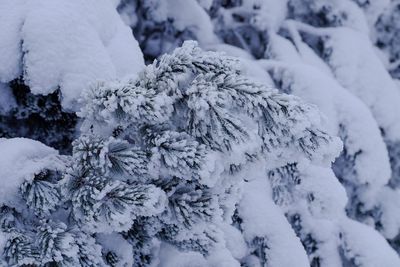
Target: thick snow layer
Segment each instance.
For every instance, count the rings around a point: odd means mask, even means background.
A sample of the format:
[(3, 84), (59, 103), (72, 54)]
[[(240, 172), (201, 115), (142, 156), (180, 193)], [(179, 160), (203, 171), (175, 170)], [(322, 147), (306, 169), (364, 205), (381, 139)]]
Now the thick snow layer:
[(246, 256), (247, 250), (248, 250), (247, 245), (242, 234), (239, 229), (231, 225), (226, 224), (223, 228), (224, 236), (226, 242), (226, 246), (231, 253), (234, 258), (239, 260), (244, 257)]
[[(271, 196), (271, 190), (265, 177), (256, 177), (258, 178), (246, 183), (243, 190), (243, 197), (239, 207), (239, 213), (243, 219), (242, 226), (244, 237), (249, 244), (256, 238), (265, 238), (268, 248), (265, 252), (267, 258), (268, 266), (274, 267), (309, 266), (307, 255), (299, 239), (295, 234), (293, 230), (290, 226), (283, 213), (273, 202)], [(262, 205), (257, 205), (257, 203), (262, 203)]]
[(159, 261), (160, 259), (159, 267), (189, 267), (187, 266), (196, 267), (200, 267), (207, 266), (207, 263), (204, 257), (200, 253), (196, 252), (182, 252), (170, 245), (163, 243), (160, 249), (160, 256)]
[[(369, 25), (370, 29), (374, 29), (374, 27), (379, 18), (379, 16), (383, 13), (386, 8), (388, 8), (391, 2), (390, 0), (376, 0), (368, 1), (370, 0), (364, 1), (364, 3), (363, 8), (365, 12), (366, 19)], [(358, 2), (363, 2), (363, 0), (358, 0)]]
[(396, 267), (400, 266), (400, 258), (379, 233), (373, 229), (367, 226), (352, 220), (345, 219), (342, 223), (342, 236), (344, 247), (346, 257), (354, 260), (355, 266), (372, 267), (382, 266), (389, 267)]
[(252, 24), (256, 25), (259, 29), (268, 29), (274, 31), (278, 31), (280, 26), (282, 22), (285, 18), (287, 11), (287, 4), (288, 0), (248, 0), (243, 2), (243, 10), (246, 11), (254, 9), (254, 7), (258, 7), (258, 15), (253, 19)]
[(216, 37), (213, 33), (213, 27), (209, 17), (207, 14), (199, 5), (196, 0), (167, 0), (168, 12), (168, 17), (174, 18), (174, 26), (179, 30), (183, 30), (187, 27), (192, 28), (201, 41), (202, 42), (208, 43), (217, 41)]
[(400, 92), (395, 83), (376, 54), (374, 49), (367, 37), (350, 29), (340, 28), (330, 30), (330, 37), (327, 46), (331, 48), (332, 52), (329, 58), (329, 63), (337, 79), (343, 86), (361, 99), (371, 110), (378, 123), (383, 129), (388, 140), (400, 140)]
[(0, 73), (0, 82), (7, 82), (21, 75), (21, 61), (22, 57), (21, 42), (21, 28), (23, 24), (26, 7), (26, 0), (4, 0), (0, 2)]
[[(289, 87), (292, 93), (318, 106), (328, 118), (329, 128), (333, 130), (332, 134), (342, 134), (347, 155), (355, 158), (353, 163), (342, 166), (342, 161), (334, 168), (340, 168), (340, 172), (344, 174), (342, 178), (348, 192), (350, 201), (362, 201), (364, 210), (372, 210), (379, 205), (382, 211), (381, 215), (382, 231), (386, 237), (392, 238), (396, 235), (399, 228), (400, 217), (397, 215), (399, 194), (386, 186), (391, 174), (388, 153), (379, 128), (371, 112), (364, 103), (341, 86), (334, 78), (326, 64), (317, 58), (313, 51), (307, 48), (301, 40), (297, 40), (295, 49), (287, 39), (277, 37), (272, 40), (271, 51), (274, 57), (282, 61), (269, 63), (269, 68), (280, 72), (285, 87)], [(364, 222), (369, 223), (367, 217)], [(353, 204), (349, 203), (351, 209)]]
[(0, 138), (0, 145), (0, 204), (15, 206), (19, 188), (24, 181), (31, 181), (34, 177), (34, 175), (47, 168), (52, 170), (56, 169), (63, 170), (63, 163), (58, 156), (58, 152), (54, 149), (34, 140), (23, 138), (14, 138), (10, 139)]
[(212, 24), (209, 16), (196, 0), (161, 0), (156, 1), (149, 1), (149, 7), (151, 10), (152, 19), (159, 22), (166, 21), (171, 21), (176, 29), (180, 31), (189, 30), (193, 33), (198, 41), (202, 45), (218, 42), (218, 40), (214, 33)]
[(207, 256), (207, 265), (204, 266), (215, 267), (241, 267), (241, 265), (238, 261), (234, 259), (230, 251), (225, 247), (218, 245), (220, 246), (218, 246), (209, 252), (211, 253)]
[(346, 192), (333, 173), (332, 169), (306, 164), (299, 164), (299, 169), (301, 174), (304, 178), (298, 187), (299, 191), (302, 195), (301, 199), (307, 199), (312, 193), (312, 201), (310, 201), (309, 208), (313, 216), (320, 218), (328, 218), (334, 221), (344, 215), (344, 210), (347, 200)]
[(123, 24), (111, 1), (107, 0), (73, 0), (69, 1), (53, 0), (24, 1), (5, 0), (0, 2), (0, 63), (0, 81), (8, 82), (23, 75), (25, 82), (34, 94), (48, 94), (59, 88), (61, 89), (63, 106), (68, 109), (77, 110), (76, 103), (82, 91), (96, 81), (113, 79), (135, 74), (145, 65), (138, 44), (134, 39), (129, 28)]
[[(349, 154), (355, 154), (358, 150), (363, 152), (357, 157), (354, 168), (357, 174), (356, 181), (351, 181), (371, 185), (372, 189), (379, 190), (379, 188), (387, 183), (391, 175), (388, 154), (377, 124), (367, 106), (341, 86), (332, 76), (324, 63), (311, 60), (304, 59), (305, 55), (300, 56), (295, 54), (295, 48), (283, 50), (283, 42), (278, 42), (279, 46), (277, 50), (273, 44), (270, 48), (275, 50), (275, 56), (279, 59), (288, 63), (273, 63), (266, 65), (271, 69), (277, 69), (281, 71), (282, 80), (291, 89), (293, 94), (299, 96), (307, 101), (317, 105), (320, 109), (327, 117), (328, 127), (332, 130), (331, 134), (335, 135), (339, 134), (339, 125), (345, 128), (346, 134), (345, 146)], [(290, 60), (284, 57), (288, 54), (294, 54)], [(374, 165), (369, 163), (374, 161)]]
[(379, 201), (380, 207), (382, 211), (381, 214), (382, 229), (382, 233), (386, 238), (391, 239), (396, 237), (400, 228), (400, 193), (397, 189), (396, 191), (389, 187), (385, 187), (381, 189)]
[(118, 233), (104, 234), (96, 234), (96, 241), (101, 244), (101, 245), (104, 250), (114, 252), (117, 256), (119, 260), (116, 267), (120, 267), (131, 266), (134, 264), (134, 260), (132, 248), (130, 244)]

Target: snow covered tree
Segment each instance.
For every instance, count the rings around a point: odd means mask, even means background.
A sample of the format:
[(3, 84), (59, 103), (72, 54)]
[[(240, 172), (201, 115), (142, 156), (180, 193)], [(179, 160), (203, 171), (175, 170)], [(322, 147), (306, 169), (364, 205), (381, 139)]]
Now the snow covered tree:
[[(346, 200), (345, 193), (329, 166), (341, 149), (340, 142), (323, 131), (318, 111), (294, 97), (282, 93), (242, 76), (238, 60), (213, 52), (204, 52), (192, 42), (186, 42), (183, 46), (146, 67), (135, 80), (100, 83), (85, 94), (86, 105), (79, 115), (85, 118), (82, 128), (83, 135), (75, 142), (72, 164), (65, 179), (65, 191), (71, 200), (73, 218), (79, 227), (99, 236), (107, 235), (102, 240), (122, 239), (131, 245), (135, 267), (165, 262), (166, 266), (184, 266), (188, 256), (199, 266), (252, 266), (256, 264), (276, 266), (308, 266), (307, 253), (313, 266), (335, 264), (353, 261), (368, 266), (369, 262), (393, 266), (399, 263), (398, 257), (381, 236), (371, 228), (359, 225), (347, 217), (344, 211)], [(129, 261), (117, 248), (110, 247), (106, 258), (109, 264)], [(359, 247), (356, 242), (361, 242), (364, 235), (379, 244), (380, 251), (376, 253), (365, 247)], [(293, 257), (281, 257), (288, 250), (293, 251)], [(295, 233), (299, 236), (305, 248), (301, 244)], [(257, 209), (259, 201), (263, 204)]]
[[(363, 101), (370, 110), (379, 128), (382, 138), (386, 145), (391, 165), (391, 178), (387, 186), (383, 187), (386, 175), (381, 174), (381, 189), (377, 196), (363, 197), (352, 189), (353, 194), (365, 199), (351, 209), (360, 209), (362, 215), (357, 218), (364, 222), (366, 218), (373, 218), (375, 226), (389, 239), (397, 238), (398, 232), (399, 219), (391, 213), (400, 208), (387, 203), (396, 203), (399, 195), (398, 182), (398, 165), (399, 133), (397, 129), (399, 122), (398, 112), (392, 112), (398, 108), (399, 92), (395, 82), (389, 75), (371, 43), (366, 33), (361, 31), (360, 27), (351, 29), (344, 23), (338, 25), (342, 27), (334, 27), (329, 23), (324, 28), (316, 27), (304, 24), (294, 23), (292, 30), (298, 31), (303, 35), (302, 40), (310, 45), (324, 60), (330, 68), (334, 76), (341, 85)], [(338, 176), (347, 175), (342, 171), (346, 163), (351, 169), (358, 166), (353, 164), (348, 164), (352, 156), (348, 157), (345, 150), (342, 158), (337, 163)], [(356, 50), (350, 51), (351, 44), (356, 46)], [(372, 190), (376, 192), (378, 186), (371, 186)], [(367, 203), (376, 202), (372, 205)], [(364, 175), (361, 179), (368, 177)], [(373, 198), (377, 199), (371, 202)]]
[[(263, 80), (285, 92), (300, 96), (317, 105), (328, 117), (327, 123), (331, 134), (340, 136), (344, 143), (344, 150), (334, 164), (334, 172), (346, 189), (350, 201), (347, 205), (347, 212), (351, 217), (374, 227), (383, 233), (390, 241), (397, 236), (400, 222), (395, 213), (400, 208), (395, 205), (400, 194), (397, 188), (398, 172), (399, 122), (398, 111), (399, 94), (396, 82), (387, 74), (384, 56), (372, 45), (376, 43), (387, 52), (390, 62), (395, 62), (396, 52), (391, 47), (390, 43), (395, 41), (396, 25), (394, 21), (397, 1), (358, 1), (342, 0), (328, 1), (300, 0), (278, 1), (199, 1), (192, 14), (200, 14), (199, 7), (208, 13), (210, 18), (203, 21), (212, 22), (212, 27), (206, 27), (208, 37), (214, 32), (220, 39), (214, 44), (202, 39), (202, 35), (194, 35), (202, 46), (224, 51), (250, 61), (248, 65), (250, 73), (256, 72)], [(195, 20), (176, 12), (167, 12), (173, 4), (167, 8), (160, 6), (158, 10), (170, 15), (166, 17), (156, 16), (163, 23), (167, 20), (183, 22), (179, 25), (187, 30), (194, 29), (189, 25), (196, 25)], [(248, 54), (233, 49), (225, 44), (232, 45), (245, 50)], [(363, 121), (363, 125), (354, 124), (355, 121)], [(334, 103), (325, 101), (334, 98)], [(122, 13), (127, 18), (129, 12)], [(326, 98), (325, 94), (329, 94), (332, 98)], [(144, 17), (138, 21), (147, 21)], [(260, 69), (268, 72), (263, 74)]]
[(5, 0), (0, 3), (0, 101), (0, 137), (25, 137), (34, 139), (61, 150), (64, 153), (71, 153), (71, 143), (75, 136), (77, 119), (75, 112), (79, 110), (78, 98), (85, 87), (99, 79), (113, 79), (134, 74), (144, 66), (141, 52), (128, 27), (123, 24), (110, 0), (93, 1), (74, 0), (70, 1), (57, 1), (41, 0), (33, 2), (22, 0)]
[[(237, 266), (242, 258), (234, 258), (226, 247), (224, 231), (239, 231), (230, 225), (240, 198), (240, 187), (244, 182), (243, 171), (250, 165), (269, 160), (278, 164), (289, 157), (295, 161), (300, 157), (318, 160), (330, 150), (339, 151), (336, 141), (319, 129), (313, 119), (316, 111), (295, 98), (279, 94), (240, 75), (235, 60), (212, 52), (204, 53), (193, 43), (186, 43), (183, 47), (148, 66), (136, 80), (100, 84), (86, 95), (87, 104), (81, 114), (86, 119), (83, 125), (86, 133), (74, 144), (73, 164), (66, 179), (69, 183), (67, 189), (72, 198), (73, 216), (81, 226), (95, 233), (117, 231), (134, 246), (135, 259), (138, 265), (154, 260), (154, 247), (163, 243), (169, 243), (184, 251), (194, 251), (204, 255), (212, 266), (226, 262), (226, 266)], [(254, 235), (249, 241), (251, 247), (257, 248)], [(257, 170), (266, 180), (265, 166)]]
[(0, 175), (2, 182), (0, 190), (0, 247), (1, 253), (0, 260), (1, 266), (104, 266), (101, 253), (100, 247), (92, 237), (73, 225), (68, 224), (67, 215), (68, 207), (64, 205), (60, 182), (68, 159), (58, 155), (57, 151), (36, 141), (20, 138), (7, 139), (1, 138), (0, 143), (0, 148), (3, 153), (0, 159)]
[[(0, 266), (247, 266), (400, 266), (400, 258), (389, 245), (400, 253), (400, 134), (397, 32), (398, 0), (150, 0), (70, 0), (2, 0), (0, 7), (0, 137), (28, 137), (57, 148), (64, 156), (38, 142), (20, 138), (0, 140), (0, 177), (0, 223)], [(205, 52), (200, 49), (226, 52), (229, 56), (214, 52)], [(144, 67), (140, 46), (148, 66)]]

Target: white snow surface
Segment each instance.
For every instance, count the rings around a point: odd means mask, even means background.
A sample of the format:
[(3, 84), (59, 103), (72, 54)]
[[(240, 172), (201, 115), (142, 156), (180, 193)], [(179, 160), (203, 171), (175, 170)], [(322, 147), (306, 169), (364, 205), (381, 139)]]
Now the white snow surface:
[(5, 204), (15, 208), (19, 188), (24, 181), (31, 181), (34, 177), (34, 175), (47, 168), (54, 170), (62, 170), (64, 167), (63, 161), (58, 156), (58, 151), (37, 141), (25, 138), (11, 138), (13, 139), (0, 138), (0, 205)]
[(179, 30), (183, 30), (186, 28), (192, 29), (200, 41), (200, 43), (209, 43), (216, 42), (217, 38), (213, 32), (213, 26), (209, 17), (205, 10), (200, 7), (196, 0), (166, 0), (166, 2), (168, 17), (174, 18), (173, 22), (175, 27)]
[[(322, 62), (310, 64), (306, 64), (307, 60), (300, 59), (299, 61), (294, 62), (292, 56), (292, 61), (288, 61), (289, 64), (282, 63), (276, 66), (284, 69), (283, 79), (289, 84), (294, 94), (312, 103), (316, 104), (327, 117), (328, 127), (334, 131), (330, 134), (338, 135), (339, 125), (343, 125), (346, 129), (347, 133), (347, 148), (349, 153), (355, 153), (359, 150), (363, 150), (363, 154), (358, 159), (354, 167), (357, 171), (360, 182), (369, 183), (377, 187), (385, 185), (388, 181), (391, 174), (387, 150), (379, 131), (379, 127), (365, 104), (358, 98), (351, 94), (334, 79), (330, 73), (326, 73), (327, 66)], [(373, 162), (376, 164), (369, 164)]]
[[(342, 226), (343, 241), (346, 255), (354, 260), (356, 266), (371, 267), (383, 266), (388, 267), (396, 267), (400, 266), (400, 259), (396, 252), (392, 249), (383, 237), (383, 236), (373, 229), (365, 225), (355, 221), (347, 219), (343, 221)], [(368, 250), (368, 254), (364, 252)]]
[(39, 0), (35, 1), (19, 0), (2, 0), (0, 6), (0, 81), (6, 83), (23, 75), (24, 80), (34, 94), (47, 94), (59, 89), (61, 90), (63, 107), (74, 111), (78, 110), (77, 101), (82, 91), (97, 80), (107, 80), (135, 75), (144, 65), (143, 57), (137, 42), (133, 37), (130, 30), (121, 20), (115, 9), (115, 3), (109, 0), (72, 0), (68, 1), (56, 0)]
[(160, 249), (160, 253), (159, 258), (160, 256), (158, 267), (201, 267), (208, 266), (205, 258), (199, 253), (190, 251), (186, 252), (180, 251), (176, 248), (168, 244), (163, 243)]
[(116, 233), (106, 234), (101, 233), (96, 235), (96, 241), (101, 244), (103, 249), (112, 251), (116, 253), (119, 260), (115, 266), (117, 267), (121, 267), (132, 266), (134, 263), (132, 248), (131, 247), (127, 240), (124, 239), (120, 234)]
[(334, 78), (328, 66), (316, 56), (312, 50), (300, 40), (296, 40), (296, 48), (284, 37), (274, 36), (270, 48), (272, 55), (280, 61), (261, 62), (266, 68), (279, 72), (284, 82), (283, 86), (291, 89), (292, 93), (311, 103), (315, 103), (327, 118), (328, 127), (333, 135), (339, 135), (339, 124), (346, 132), (345, 146), (349, 155), (355, 155), (358, 151), (362, 151), (356, 158), (352, 167), (356, 174), (348, 182), (358, 184), (358, 189), (363, 190), (359, 195), (369, 209), (377, 202), (377, 198), (382, 187), (387, 184), (391, 175), (388, 153), (377, 123), (368, 107), (357, 97), (353, 95), (340, 85)]
[(390, 239), (396, 237), (400, 228), (400, 213), (398, 212), (400, 209), (400, 192), (389, 187), (385, 187), (381, 189), (380, 196), (380, 204), (382, 211), (382, 219), (381, 217), (383, 228), (382, 233), (385, 237)]
[(288, 0), (247, 0), (243, 2), (243, 10), (251, 10), (254, 6), (258, 6), (258, 12), (257, 17), (253, 18), (252, 23), (262, 29), (269, 29), (273, 31), (278, 31), (281, 23), (285, 18), (287, 11), (287, 4)]
[(374, 49), (367, 37), (350, 29), (343, 28), (331, 29), (329, 36), (328, 46), (332, 48), (332, 53), (329, 60), (329, 64), (338, 81), (347, 89), (360, 98), (371, 110), (380, 127), (382, 127), (388, 140), (400, 140), (400, 92), (395, 83), (386, 70), (384, 65), (376, 54)]
[[(244, 236), (247, 242), (251, 243), (254, 238), (259, 237), (265, 237), (268, 248), (265, 252), (267, 255), (268, 266), (275, 267), (289, 267), (293, 266), (304, 267), (309, 266), (307, 255), (299, 239), (296, 235), (280, 209), (273, 202), (271, 198), (271, 189), (265, 177), (259, 177), (246, 183), (243, 190), (243, 197), (239, 206), (239, 212), (243, 219), (242, 226)], [(262, 203), (262, 205), (255, 205), (255, 203)]]
[(391, 2), (393, 3), (396, 1), (384, 0), (373, 0), (371, 1), (364, 1), (367, 3), (364, 8), (364, 10), (367, 23), (368, 22), (370, 29), (374, 29), (375, 24), (378, 20), (381, 14), (390, 6)]

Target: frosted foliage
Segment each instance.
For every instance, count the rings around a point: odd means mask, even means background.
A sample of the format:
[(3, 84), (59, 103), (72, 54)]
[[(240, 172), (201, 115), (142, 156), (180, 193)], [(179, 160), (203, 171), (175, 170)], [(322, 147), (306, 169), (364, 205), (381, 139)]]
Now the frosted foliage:
[[(394, 8), (388, 9), (388, 1), (360, 3), (363, 1), (288, 1), (286, 17), (292, 20), (285, 21), (277, 12), (273, 13), (276, 24), (267, 20), (269, 13), (254, 15), (266, 5), (272, 10), (276, 10), (277, 4), (267, 1), (254, 3), (250, 1), (214, 1), (212, 8), (204, 7), (210, 15), (214, 24), (214, 30), (225, 44), (207, 45), (213, 49), (225, 51), (230, 54), (240, 57), (242, 61), (253, 61), (251, 74), (262, 76), (262, 70), (268, 72), (263, 75), (271, 77), (275, 85), (284, 92), (297, 95), (318, 106), (327, 117), (323, 121), (330, 134), (339, 136), (344, 141), (344, 150), (333, 166), (334, 173), (345, 188), (350, 201), (346, 205), (347, 214), (351, 217), (376, 228), (388, 238), (392, 238), (396, 218), (387, 207), (386, 201), (389, 191), (396, 200), (398, 166), (397, 159), (398, 151), (397, 116), (396, 108), (397, 86), (384, 68), (395, 69), (395, 64), (388, 64), (383, 53), (372, 46), (378, 35), (385, 32), (383, 23), (375, 29), (371, 29), (380, 16), (380, 12), (393, 13)], [(276, 202), (284, 203), (293, 198), (293, 189), (286, 191), (285, 187), (295, 188), (297, 179), (293, 182), (273, 180), (277, 185), (273, 190)], [(254, 63), (254, 58), (265, 58), (274, 60), (259, 60), (259, 67)], [(323, 259), (321, 256), (312, 258), (312, 265)], [(332, 263), (343, 260), (340, 252)], [(390, 53), (384, 44), (378, 41), (378, 45)], [(303, 239), (303, 244), (310, 242), (310, 236)], [(386, 27), (389, 37), (391, 28), (395, 32), (396, 26), (390, 28)], [(266, 78), (261, 81), (271, 84), (271, 79)], [(259, 21), (268, 21), (263, 28)], [(226, 44), (237, 46), (236, 50)], [(251, 55), (247, 54), (242, 50), (248, 51)], [(330, 249), (335, 246), (332, 242)]]
[(68, 1), (57, 1), (41, 0), (36, 2), (4, 0), (0, 5), (1, 18), (0, 59), (1, 64), (0, 77), (1, 82), (8, 82), (21, 76), (34, 94), (48, 94), (60, 87), (63, 98), (63, 105), (68, 109), (77, 110), (77, 100), (84, 88), (94, 81), (119, 78), (137, 73), (143, 67), (143, 59), (137, 43), (131, 35), (129, 28), (125, 26), (119, 18), (110, 1), (104, 0), (91, 2), (78, 0)]
[(0, 142), (0, 147), (3, 152), (0, 161), (1, 168), (0, 177), (2, 183), (0, 205), (0, 242), (2, 266), (22, 266), (26, 265), (39, 266), (48, 266), (54, 264), (59, 264), (65, 266), (105, 266), (101, 256), (101, 249), (93, 238), (85, 233), (67, 226), (67, 220), (63, 221), (66, 217), (61, 206), (63, 202), (60, 192), (59, 183), (67, 161), (66, 157), (59, 156), (57, 151), (36, 141), (22, 138), (6, 139), (2, 138)]
[[(243, 76), (239, 61), (217, 52), (204, 52), (193, 42), (185, 42), (182, 47), (156, 61), (139, 74), (138, 78), (125, 82), (100, 83), (85, 94), (86, 105), (80, 114), (86, 119), (81, 128), (88, 133), (74, 143), (74, 160), (66, 179), (67, 194), (72, 194), (74, 218), (85, 228), (90, 227), (91, 232), (118, 231), (127, 231), (124, 235), (135, 248), (134, 257), (139, 259), (147, 258), (150, 265), (159, 258), (165, 266), (184, 266), (192, 259), (194, 265), (207, 262), (207, 266), (235, 266), (256, 261), (261, 264), (272, 261), (274, 266), (290, 266), (296, 257), (283, 261), (279, 255), (292, 246), (302, 258), (303, 265), (307, 266), (306, 254), (279, 207), (275, 205), (268, 191), (267, 170), (262, 165), (266, 164), (272, 168), (294, 161), (311, 161), (318, 165), (327, 166), (339, 152), (341, 147), (339, 140), (328, 135), (321, 126), (320, 114), (315, 108), (302, 102), (299, 98), (283, 94)], [(262, 183), (256, 197), (241, 200), (243, 179), (254, 176)], [(113, 184), (129, 189), (132, 185), (141, 196), (133, 206), (128, 204), (126, 195), (110, 195)], [(242, 200), (244, 207), (260, 201), (269, 203), (262, 215), (236, 208)], [(263, 221), (272, 214), (277, 214), (279, 223), (285, 222), (286, 228), (273, 230), (263, 225)], [(129, 215), (124, 215), (136, 205), (142, 206)], [(118, 203), (120, 208), (113, 204), (113, 208), (107, 208), (114, 202)], [(251, 172), (252, 167), (256, 169), (258, 174)], [(266, 251), (267, 247), (274, 248), (271, 252)], [(285, 236), (285, 240), (280, 239), (281, 234)]]

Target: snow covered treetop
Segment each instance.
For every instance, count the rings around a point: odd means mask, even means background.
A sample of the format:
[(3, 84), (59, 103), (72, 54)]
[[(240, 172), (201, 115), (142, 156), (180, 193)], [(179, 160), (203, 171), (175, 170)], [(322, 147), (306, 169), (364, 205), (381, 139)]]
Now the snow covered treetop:
[(128, 27), (124, 25), (116, 11), (112, 2), (108, 0), (72, 0), (68, 1), (50, 0), (27, 1), (23, 0), (1, 0), (0, 8), (0, 82), (6, 83), (12, 80), (22, 77), (34, 94), (48, 94), (58, 89), (61, 90), (63, 107), (67, 109), (77, 110), (76, 104), (82, 90), (96, 80), (105, 80), (119, 78), (137, 73), (144, 65), (142, 54), (137, 43)]
[[(322, 125), (321, 115), (315, 106), (307, 104), (297, 97), (281, 93), (275, 89), (256, 82), (242, 74), (238, 60), (220, 53), (203, 51), (194, 41), (188, 41), (170, 54), (165, 54), (148, 66), (132, 80), (99, 83), (85, 94), (86, 104), (80, 114), (85, 120), (82, 127), (82, 135), (74, 144), (72, 164), (65, 175), (65, 195), (71, 196), (73, 216), (77, 225), (92, 233), (122, 232), (124, 236), (135, 248), (133, 257), (140, 263), (144, 257), (153, 261), (163, 255), (166, 243), (185, 253), (194, 253), (207, 261), (192, 266), (239, 266), (245, 255), (253, 253), (270, 236), (254, 224), (264, 225), (269, 220), (248, 212), (238, 211), (243, 184), (259, 179), (266, 191), (260, 192), (273, 206), (268, 190), (267, 170), (296, 163), (327, 167), (340, 152), (341, 144), (339, 139), (328, 134)], [(235, 252), (235, 247), (227, 245), (236, 235), (245, 248)], [(232, 226), (235, 216), (246, 216), (236, 220), (246, 220), (242, 228)], [(300, 246), (292, 231), (287, 238)], [(177, 255), (165, 258), (183, 261), (183, 256)], [(280, 212), (274, 212), (266, 208), (266, 218)], [(255, 207), (257, 199), (252, 198), (245, 201)], [(271, 256), (259, 255), (261, 263)], [(341, 200), (330, 203), (345, 202), (344, 189)], [(272, 243), (273, 249), (279, 249), (278, 244)], [(176, 264), (171, 266), (188, 266)]]
[[(151, 125), (167, 124), (169, 120), (173, 120), (175, 130), (182, 131), (183, 129), (203, 142), (218, 150), (230, 150), (232, 141), (238, 143), (253, 137), (263, 144), (261, 149), (285, 159), (292, 157), (316, 159), (321, 162), (331, 162), (341, 149), (340, 141), (321, 131), (321, 116), (316, 108), (303, 102), (299, 98), (280, 93), (277, 90), (252, 81), (241, 75), (239, 63), (236, 59), (217, 52), (203, 52), (194, 41), (186, 41), (183, 46), (169, 55), (165, 55), (147, 67), (139, 74), (137, 79), (127, 82), (115, 82), (100, 84), (88, 92), (86, 97), (89, 101), (80, 114), (87, 119), (86, 123), (101, 124), (101, 131), (105, 131), (105, 125), (122, 129), (141, 126), (140, 122)], [(177, 106), (183, 101), (187, 114), (176, 114)], [(245, 131), (249, 127), (255, 127), (259, 124), (258, 137), (254, 136), (254, 130)], [(300, 153), (295, 157), (293, 149)], [(246, 117), (252, 118), (254, 125)], [(238, 113), (237, 116), (230, 115)]]

